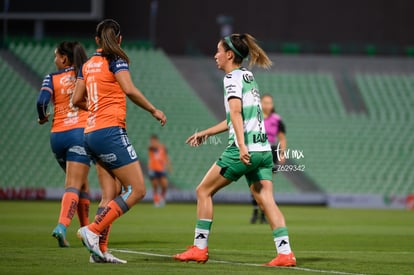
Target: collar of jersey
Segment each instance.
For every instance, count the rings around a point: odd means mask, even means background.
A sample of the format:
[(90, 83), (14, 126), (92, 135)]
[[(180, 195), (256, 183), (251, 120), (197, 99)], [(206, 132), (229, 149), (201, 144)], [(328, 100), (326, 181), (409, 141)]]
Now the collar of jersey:
[(229, 72), (231, 73), (237, 70), (241, 70), (242, 68), (243, 67), (240, 67), (236, 68)]
[(66, 67), (61, 69), (57, 71), (58, 73), (65, 72), (75, 69), (74, 68), (73, 66), (68, 66), (70, 67)]
[(95, 53), (94, 55), (97, 56), (101, 56), (102, 54), (102, 49), (100, 48), (98, 48)]

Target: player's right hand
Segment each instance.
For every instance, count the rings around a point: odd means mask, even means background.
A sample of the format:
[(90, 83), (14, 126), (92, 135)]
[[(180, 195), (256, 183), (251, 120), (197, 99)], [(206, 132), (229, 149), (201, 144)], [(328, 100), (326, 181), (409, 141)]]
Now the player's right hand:
[(166, 124), (167, 120), (166, 116), (165, 115), (161, 110), (155, 109), (155, 110), (152, 114), (152, 116), (158, 120), (159, 122), (160, 120), (161, 125), (164, 126)]
[(188, 138), (187, 137), (186, 143), (193, 147), (196, 147), (202, 144), (208, 137), (209, 136), (201, 132), (196, 132)]

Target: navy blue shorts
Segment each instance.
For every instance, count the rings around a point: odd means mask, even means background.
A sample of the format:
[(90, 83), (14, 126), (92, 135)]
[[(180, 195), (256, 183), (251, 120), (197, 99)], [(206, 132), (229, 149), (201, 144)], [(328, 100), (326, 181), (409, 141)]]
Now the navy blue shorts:
[(152, 179), (156, 179), (160, 178), (168, 176), (166, 175), (168, 174), (164, 171), (157, 171), (149, 170), (148, 173), (149, 178), (152, 180)]
[(50, 141), (51, 147), (56, 159), (61, 167), (64, 169), (66, 168), (66, 161), (70, 161), (77, 162), (85, 164), (89, 166), (90, 164), (90, 159), (87, 154), (84, 145), (84, 128), (77, 128), (62, 132), (52, 132), (50, 136)]
[(99, 161), (107, 168), (111, 170), (124, 166), (133, 162), (138, 161), (138, 157), (134, 149), (127, 136), (126, 130), (120, 127), (108, 127), (85, 134), (85, 149), (94, 161)]

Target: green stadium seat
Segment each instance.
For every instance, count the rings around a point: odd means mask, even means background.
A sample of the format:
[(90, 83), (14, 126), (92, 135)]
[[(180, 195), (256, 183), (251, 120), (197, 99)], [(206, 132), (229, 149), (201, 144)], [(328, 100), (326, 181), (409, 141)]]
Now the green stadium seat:
[[(414, 128), (412, 122), (414, 118), (414, 76), (397, 74), (355, 74), (355, 82), (367, 107), (367, 114), (347, 113), (343, 106), (332, 75), (328, 73), (303, 73), (257, 72), (256, 76), (262, 92), (270, 93), (274, 96), (276, 109), (282, 116), (287, 126), (288, 148), (304, 150), (305, 158), (299, 161), (306, 165), (305, 173), (327, 193), (346, 193), (405, 194), (414, 192), (414, 174), (411, 168), (414, 164), (414, 139), (412, 135)], [(134, 82), (155, 105), (164, 110), (168, 117), (168, 124), (163, 128), (145, 112), (128, 101), (128, 133), (143, 163), (147, 161), (148, 138), (153, 133), (158, 134), (167, 147), (175, 170), (169, 177), (177, 189), (193, 190), (209, 167), (217, 158), (225, 146), (226, 134), (220, 135), (218, 139), (198, 148), (191, 148), (184, 144), (185, 139), (194, 132), (217, 122), (213, 115), (185, 81), (165, 54), (160, 50), (126, 44), (125, 48), (131, 59), (131, 72)], [(48, 133), (50, 125), (41, 127), (36, 124), (35, 102), (38, 92), (22, 80), (21, 76), (0, 59), (1, 84), (4, 90), (15, 92), (0, 94), (4, 107), (5, 119), (14, 123), (0, 125), (3, 134), (0, 139), (4, 160), (7, 164), (0, 167), (4, 182), (1, 186), (20, 186), (27, 187), (40, 186), (63, 187), (63, 176), (50, 151)], [(54, 71), (53, 56), (54, 42), (42, 43), (26, 41), (11, 41), (8, 48), (42, 78), (46, 74)], [(297, 192), (296, 188), (280, 174), (275, 179), (275, 189), (279, 192)], [(247, 191), (244, 179), (225, 190), (231, 191)], [(90, 179), (93, 187), (98, 187), (95, 173), (90, 173)], [(88, 54), (92, 54), (95, 46), (91, 43), (87, 45)], [(20, 167), (27, 167), (28, 171), (22, 174)]]

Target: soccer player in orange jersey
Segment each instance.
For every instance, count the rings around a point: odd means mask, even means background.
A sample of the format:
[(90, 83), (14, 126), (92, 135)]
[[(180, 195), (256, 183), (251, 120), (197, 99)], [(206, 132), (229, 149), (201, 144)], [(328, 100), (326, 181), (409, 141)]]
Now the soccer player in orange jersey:
[[(105, 260), (105, 255), (99, 248), (99, 237), (110, 224), (126, 212), (145, 196), (145, 187), (143, 175), (136, 152), (128, 138), (126, 130), (126, 96), (137, 105), (150, 113), (163, 126), (166, 122), (166, 117), (163, 112), (154, 107), (135, 86), (132, 81), (129, 70), (129, 58), (120, 46), (122, 38), (119, 24), (111, 19), (105, 19), (97, 25), (95, 40), (99, 48), (95, 54), (84, 64), (79, 74), (73, 99), (73, 104), (79, 107), (87, 109), (89, 113), (85, 130), (85, 146), (87, 151), (94, 160), (108, 172), (106, 176), (119, 179), (124, 190), (122, 194), (111, 200), (102, 212), (92, 223), (79, 229), (78, 236), (89, 251), (100, 259)], [(103, 190), (112, 186), (102, 185)], [(114, 184), (114, 181), (108, 181), (108, 185)]]
[(59, 164), (66, 173), (65, 188), (65, 192), (61, 200), (61, 209), (57, 227), (52, 231), (52, 236), (56, 238), (60, 247), (68, 247), (69, 244), (66, 239), (66, 229), (70, 224), (73, 216), (77, 212), (81, 226), (88, 224), (89, 200), (87, 175), (89, 170), (90, 160), (84, 148), (84, 129), (88, 113), (75, 107), (70, 107), (70, 103), (75, 87), (76, 75), (81, 66), (87, 59), (85, 51), (80, 43), (64, 41), (59, 44), (55, 50), (55, 57), (54, 61), (58, 70), (57, 72), (49, 74), (44, 78), (37, 102), (38, 120), (39, 124), (43, 124), (47, 122), (50, 114), (46, 111), (49, 103), (52, 102), (54, 106), (54, 116), (51, 131), (50, 141), (53, 152)]
[[(165, 205), (166, 192), (168, 187), (167, 170), (170, 172), (171, 170), (171, 166), (166, 147), (160, 142), (158, 136), (154, 134), (150, 138), (150, 144), (148, 150), (148, 154), (149, 158), (148, 163), (148, 173), (153, 189), (153, 201), (155, 207), (161, 207)], [(160, 187), (160, 194), (158, 191), (158, 187)]]

